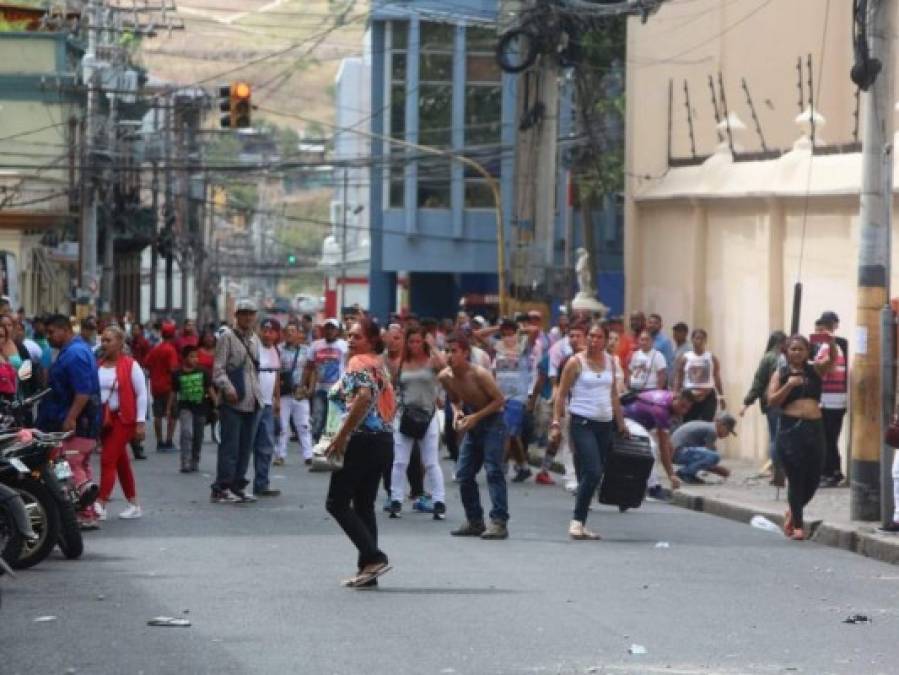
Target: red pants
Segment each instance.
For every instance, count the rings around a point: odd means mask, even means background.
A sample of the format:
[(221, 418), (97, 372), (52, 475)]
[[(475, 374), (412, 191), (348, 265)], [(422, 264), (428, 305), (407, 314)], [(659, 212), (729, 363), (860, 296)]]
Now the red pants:
[(133, 500), (136, 496), (136, 487), (130, 459), (126, 447), (135, 435), (135, 424), (123, 424), (116, 415), (110, 429), (104, 432), (101, 437), (101, 475), (99, 499), (104, 502), (108, 501), (114, 488), (116, 473), (118, 474), (119, 480), (126, 499)]
[(93, 479), (90, 463), (90, 457), (97, 444), (96, 440), (77, 437), (71, 437), (62, 443), (62, 447), (66, 458), (73, 472), (73, 478), (75, 486), (79, 491), (83, 490), (86, 484), (91, 482)]

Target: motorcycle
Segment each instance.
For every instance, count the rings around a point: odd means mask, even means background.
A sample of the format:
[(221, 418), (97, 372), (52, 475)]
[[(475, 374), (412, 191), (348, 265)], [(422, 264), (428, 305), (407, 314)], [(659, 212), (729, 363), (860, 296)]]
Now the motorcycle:
[[(19, 558), (10, 561), (12, 567), (21, 569), (33, 566), (46, 558), (57, 544), (67, 558), (77, 558), (83, 553), (83, 542), (76, 512), (79, 499), (72, 483), (72, 472), (59, 446), (71, 433), (45, 433), (35, 430), (22, 429), (14, 433), (0, 436), (0, 457), (16, 468), (13, 472), (0, 466), (0, 481), (18, 492), (22, 499), (32, 527), (37, 536), (24, 542)], [(50, 391), (46, 390), (21, 401), (0, 402), (0, 414), (6, 429), (19, 425), (35, 403)]]
[(12, 572), (8, 562), (17, 560), (26, 541), (30, 542), (36, 539), (37, 535), (32, 529), (24, 503), (17, 491), (4, 485), (0, 484), (0, 574)]

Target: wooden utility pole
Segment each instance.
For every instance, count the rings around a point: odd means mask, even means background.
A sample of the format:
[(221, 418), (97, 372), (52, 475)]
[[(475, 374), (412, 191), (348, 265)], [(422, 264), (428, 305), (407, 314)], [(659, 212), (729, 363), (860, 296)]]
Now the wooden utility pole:
[(894, 63), (893, 48), (897, 0), (881, 0), (871, 4), (868, 27), (871, 58), (880, 60), (883, 68), (873, 85), (864, 95), (863, 173), (860, 201), (860, 241), (858, 267), (857, 329), (855, 339), (855, 351), (851, 369), (851, 496), (850, 517), (855, 520), (875, 521), (880, 519), (881, 470), (890, 470), (881, 464), (884, 420), (882, 401), (885, 380), (882, 359), (891, 359), (893, 355), (882, 353), (882, 314), (889, 309), (890, 255), (890, 235), (892, 224), (892, 191), (894, 88)]

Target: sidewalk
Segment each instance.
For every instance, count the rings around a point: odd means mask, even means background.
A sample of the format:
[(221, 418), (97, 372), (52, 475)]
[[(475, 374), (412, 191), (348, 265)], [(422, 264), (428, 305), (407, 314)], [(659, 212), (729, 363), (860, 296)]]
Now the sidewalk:
[[(787, 506), (786, 488), (778, 489), (769, 485), (769, 477), (759, 477), (759, 463), (725, 458), (722, 463), (733, 472), (726, 482), (713, 475), (707, 475), (708, 485), (683, 487), (671, 494), (666, 478), (661, 479), (671, 504), (749, 524), (753, 516), (762, 515), (781, 527)], [(886, 563), (899, 564), (899, 535), (878, 533), (879, 522), (852, 521), (849, 517), (849, 487), (819, 489), (805, 511), (804, 518), (811, 535), (811, 541), (864, 555)], [(531, 465), (539, 467), (542, 451), (532, 446), (529, 451)], [(556, 463), (553, 467), (555, 481), (561, 484), (559, 473), (564, 469)]]
[[(779, 490), (769, 485), (768, 477), (758, 477), (758, 464), (735, 460), (724, 460), (724, 464), (733, 471), (731, 477), (722, 484), (716, 476), (710, 476), (708, 485), (683, 487), (671, 495), (671, 504), (747, 523), (756, 515), (761, 515), (782, 526), (784, 513), (787, 508), (785, 488)], [(885, 562), (899, 564), (899, 536), (876, 532), (880, 522), (851, 521), (849, 517), (849, 488), (820, 488), (805, 511), (805, 521), (812, 531), (811, 539), (816, 542), (858, 553)]]

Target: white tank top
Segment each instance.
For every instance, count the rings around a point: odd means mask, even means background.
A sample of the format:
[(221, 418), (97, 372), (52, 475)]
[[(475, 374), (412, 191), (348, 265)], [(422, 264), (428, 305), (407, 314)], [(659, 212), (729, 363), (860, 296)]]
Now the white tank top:
[(570, 413), (576, 415), (596, 421), (607, 422), (612, 421), (613, 415), (611, 392), (614, 381), (614, 366), (611, 355), (604, 355), (605, 366), (603, 370), (595, 371), (588, 366), (583, 356), (579, 354), (575, 357), (580, 361), (580, 373), (571, 389), (569, 409)]
[(710, 352), (706, 351), (701, 355), (697, 355), (694, 351), (688, 351), (684, 357), (684, 374), (683, 389), (713, 389), (715, 385), (713, 376), (714, 370), (713, 356)]

